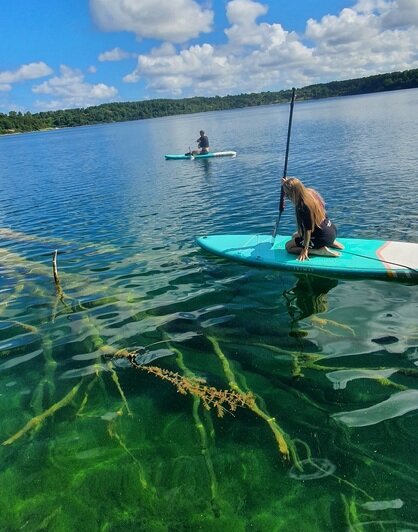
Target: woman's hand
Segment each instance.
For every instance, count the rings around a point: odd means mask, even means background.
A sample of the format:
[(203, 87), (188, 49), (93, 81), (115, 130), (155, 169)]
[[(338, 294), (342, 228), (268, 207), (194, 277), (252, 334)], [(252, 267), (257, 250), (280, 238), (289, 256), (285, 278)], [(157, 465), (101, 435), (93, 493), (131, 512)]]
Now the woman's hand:
[(302, 250), (299, 255), (297, 260), (300, 261), (309, 260), (308, 251), (309, 251), (309, 247), (311, 236), (312, 231), (310, 230), (306, 230), (304, 236), (302, 244)]
[(309, 260), (308, 252), (308, 248), (303, 248), (299, 255), (297, 259), (299, 261)]

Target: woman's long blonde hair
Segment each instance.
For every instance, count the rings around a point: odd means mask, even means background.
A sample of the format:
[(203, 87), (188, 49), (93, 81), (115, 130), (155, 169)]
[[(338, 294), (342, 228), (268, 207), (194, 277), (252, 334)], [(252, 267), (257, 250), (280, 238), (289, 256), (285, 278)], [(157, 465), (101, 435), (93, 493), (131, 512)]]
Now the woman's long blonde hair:
[(283, 186), (286, 193), (295, 206), (298, 228), (301, 235), (303, 233), (299, 207), (303, 204), (308, 208), (311, 216), (311, 228), (305, 228), (313, 230), (317, 226), (318, 228), (325, 218), (326, 217), (325, 206), (324, 202), (319, 193), (312, 189), (305, 187), (300, 180), (294, 177), (289, 177), (284, 181)]

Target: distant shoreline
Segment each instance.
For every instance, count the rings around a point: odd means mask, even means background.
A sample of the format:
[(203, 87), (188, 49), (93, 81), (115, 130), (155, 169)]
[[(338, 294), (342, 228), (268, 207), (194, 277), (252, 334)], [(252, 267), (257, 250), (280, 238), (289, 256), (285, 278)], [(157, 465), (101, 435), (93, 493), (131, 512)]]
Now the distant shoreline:
[[(291, 95), (291, 89), (287, 89), (276, 92), (267, 92), (208, 97), (196, 97), (180, 99), (160, 99), (118, 103), (110, 103), (84, 108), (42, 112), (34, 114), (11, 111), (8, 115), (0, 113), (0, 135), (12, 135), (27, 132), (44, 131), (72, 127), (138, 120), (203, 112), (245, 108), (265, 105), (289, 103)], [(418, 88), (418, 68), (401, 72), (395, 72), (342, 81), (336, 81), (311, 85), (297, 89), (297, 101), (303, 101), (345, 96), (350, 96), (414, 88)]]
[(0, 133), (2, 136), (10, 136), (19, 135), (23, 133), (39, 132), (43, 132), (48, 131), (62, 129), (58, 127), (46, 127), (44, 128), (35, 130), (25, 131), (18, 131), (10, 132)]

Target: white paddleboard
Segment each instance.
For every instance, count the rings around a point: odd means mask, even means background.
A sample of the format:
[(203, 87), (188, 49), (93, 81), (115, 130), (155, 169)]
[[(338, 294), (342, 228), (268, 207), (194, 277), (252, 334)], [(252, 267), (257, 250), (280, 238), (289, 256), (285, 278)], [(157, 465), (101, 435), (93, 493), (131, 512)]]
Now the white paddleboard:
[(204, 154), (188, 155), (190, 154), (169, 154), (165, 155), (165, 159), (170, 160), (202, 159), (206, 159), (216, 157), (236, 157), (237, 153), (236, 151), (223, 151), (221, 152), (211, 152)]

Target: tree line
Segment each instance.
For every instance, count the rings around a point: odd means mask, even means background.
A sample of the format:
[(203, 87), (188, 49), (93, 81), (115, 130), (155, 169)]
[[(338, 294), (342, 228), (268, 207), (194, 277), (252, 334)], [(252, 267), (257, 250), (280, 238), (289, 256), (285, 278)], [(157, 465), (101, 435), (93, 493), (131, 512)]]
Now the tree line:
[[(234, 109), (254, 106), (285, 103), (291, 99), (291, 89), (274, 92), (269, 91), (258, 93), (208, 97), (196, 97), (180, 99), (157, 99), (132, 102), (108, 103), (92, 107), (33, 113), (28, 112), (24, 113), (11, 111), (7, 114), (0, 113), (0, 134), (6, 134), (114, 122), (129, 121), (173, 115), (188, 114), (209, 111)], [(395, 72), (342, 81), (336, 81), (311, 85), (301, 88), (297, 90), (297, 100), (304, 100), (363, 94), (418, 87), (418, 69), (413, 69), (401, 72)]]

